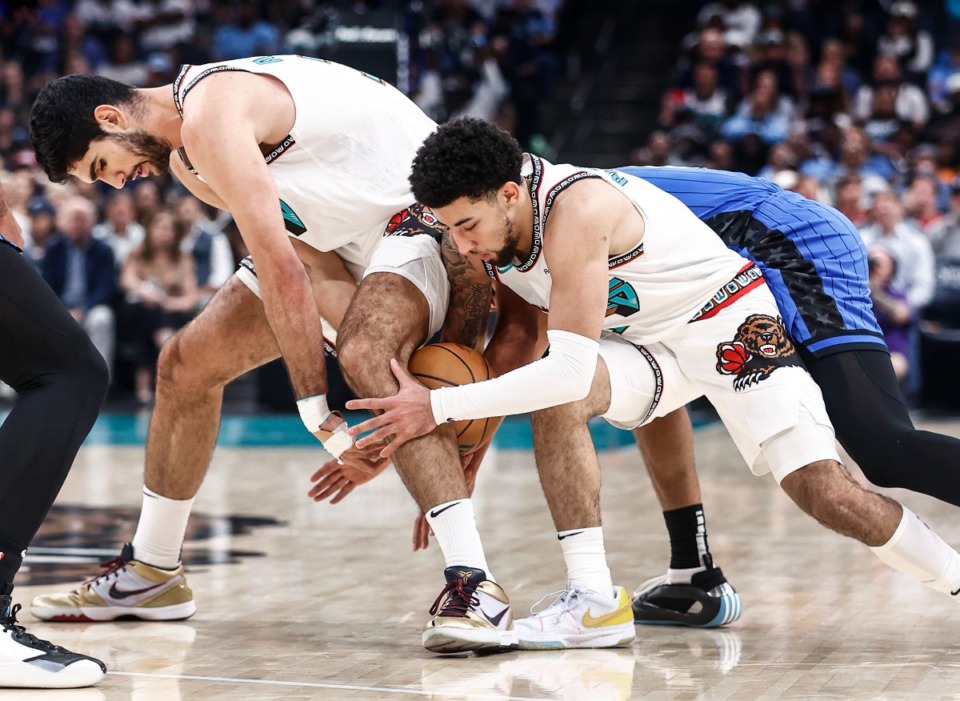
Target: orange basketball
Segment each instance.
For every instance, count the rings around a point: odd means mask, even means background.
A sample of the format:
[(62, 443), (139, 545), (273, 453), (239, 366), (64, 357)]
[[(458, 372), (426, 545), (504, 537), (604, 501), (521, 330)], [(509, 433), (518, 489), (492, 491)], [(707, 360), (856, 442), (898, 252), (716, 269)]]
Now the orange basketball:
[[(463, 345), (448, 343), (439, 343), (425, 346), (417, 350), (411, 357), (408, 367), (409, 372), (423, 384), (431, 389), (460, 385), (489, 379), (497, 375), (482, 355), (474, 350)], [(469, 455), (485, 445), (491, 440), (503, 417), (497, 417), (453, 422), (458, 439), (460, 455)]]

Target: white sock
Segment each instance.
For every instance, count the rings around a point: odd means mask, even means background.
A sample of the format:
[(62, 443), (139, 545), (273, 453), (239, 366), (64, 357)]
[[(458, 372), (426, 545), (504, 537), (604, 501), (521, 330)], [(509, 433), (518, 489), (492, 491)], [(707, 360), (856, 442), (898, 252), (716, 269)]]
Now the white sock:
[(910, 510), (903, 506), (902, 519), (895, 532), (888, 542), (881, 546), (871, 548), (880, 560), (892, 568), (916, 578), (930, 588), (949, 594), (954, 594), (960, 587), (960, 554), (946, 543)]
[(692, 581), (692, 576), (697, 573), (707, 570), (705, 566), (701, 566), (697, 568), (677, 569), (668, 568), (667, 575), (667, 584), (690, 584)]
[(132, 542), (135, 559), (160, 569), (175, 569), (180, 563), (180, 554), (194, 498), (183, 500), (170, 499), (155, 493), (143, 486), (143, 504), (137, 529)]
[(482, 569), (486, 574), (488, 580), (495, 582), (486, 560), (476, 522), (472, 501), (468, 498), (440, 504), (426, 511), (427, 520), (445, 557), (446, 566), (463, 566)]
[(606, 561), (602, 527), (591, 527), (557, 532), (567, 569), (569, 588), (574, 588), (574, 585), (597, 592), (605, 596), (613, 597), (613, 586), (610, 572)]

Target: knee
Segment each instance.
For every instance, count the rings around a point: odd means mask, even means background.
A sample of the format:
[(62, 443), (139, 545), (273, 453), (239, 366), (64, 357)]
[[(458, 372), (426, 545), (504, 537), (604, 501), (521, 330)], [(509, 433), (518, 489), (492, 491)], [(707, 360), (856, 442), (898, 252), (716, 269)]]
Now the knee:
[(337, 345), (337, 358), (342, 375), (352, 390), (363, 396), (378, 396), (386, 381), (394, 390), (395, 386), (388, 361), (398, 353), (395, 349), (382, 342), (374, 342), (361, 333), (353, 333)]
[(586, 399), (580, 401), (572, 402), (543, 409), (532, 413), (531, 420), (534, 431), (553, 431), (562, 426), (569, 426), (577, 424), (585, 424), (597, 414), (592, 410)]
[(175, 388), (180, 393), (202, 385), (211, 383), (205, 382), (195, 371), (191, 363), (186, 360), (181, 335), (177, 332), (164, 343), (159, 352), (156, 371), (158, 391), (169, 388)]
[(858, 488), (841, 465), (831, 460), (824, 460), (813, 463), (787, 475), (781, 483), (781, 487), (802, 510), (822, 524), (834, 528), (851, 509), (852, 489)]

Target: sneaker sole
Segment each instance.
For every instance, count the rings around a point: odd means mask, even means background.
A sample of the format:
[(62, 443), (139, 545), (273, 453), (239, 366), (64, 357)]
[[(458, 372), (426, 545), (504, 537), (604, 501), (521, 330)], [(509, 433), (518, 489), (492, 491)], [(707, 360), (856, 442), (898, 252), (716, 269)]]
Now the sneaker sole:
[(3, 687), (41, 689), (64, 689), (90, 687), (103, 679), (104, 673), (98, 664), (88, 660), (81, 660), (68, 665), (55, 673), (30, 664), (21, 663), (9, 665), (0, 665), (0, 680)]
[(45, 607), (31, 607), (30, 611), (32, 615), (40, 620), (54, 622), (108, 622), (123, 618), (153, 621), (172, 621), (185, 620), (196, 613), (196, 605), (192, 600), (181, 604), (170, 606), (153, 608), (143, 607), (121, 607), (117, 606), (91, 607), (76, 609), (57, 609)]
[(446, 654), (464, 652), (498, 652), (517, 648), (516, 636), (513, 631), (506, 631), (475, 629), (446, 629), (442, 627), (438, 627), (424, 630), (422, 634), (422, 643), (424, 648), (431, 652)]
[(548, 640), (518, 639), (518, 647), (522, 650), (590, 649), (597, 648), (613, 648), (630, 646), (636, 637), (632, 624), (624, 624), (601, 634), (593, 633), (566, 636), (563, 640), (552, 639)]
[(658, 615), (665, 617), (660, 619), (639, 618), (635, 608), (635, 625), (682, 626), (700, 628), (718, 628), (734, 622), (742, 616), (742, 607), (739, 594), (720, 596), (718, 612), (706, 622), (698, 621), (699, 615), (672, 611), (669, 609), (657, 608)]

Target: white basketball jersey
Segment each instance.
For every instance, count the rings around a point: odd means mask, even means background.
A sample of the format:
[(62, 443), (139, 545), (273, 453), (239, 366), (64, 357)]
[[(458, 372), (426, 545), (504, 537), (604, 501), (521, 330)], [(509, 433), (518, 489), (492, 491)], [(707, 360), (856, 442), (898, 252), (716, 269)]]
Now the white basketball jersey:
[[(368, 74), (332, 62), (292, 55), (256, 57), (196, 66), (184, 65), (173, 85), (175, 102), (181, 117), (190, 110), (189, 92), (202, 78), (223, 71), (242, 71), (272, 76), (284, 84), (295, 102), (296, 120), (288, 136), (264, 157), (280, 199), (279, 204), (289, 234), (322, 251), (336, 250), (358, 279), (392, 215), (416, 202), (407, 180), (416, 151), (436, 125), (409, 99), (389, 84)], [(189, 154), (183, 154), (189, 168)]]
[(524, 263), (498, 267), (485, 262), (488, 273), (510, 287), (529, 303), (548, 311), (552, 283), (547, 259), (543, 253), (544, 239), (553, 202), (566, 188), (585, 178), (598, 178), (614, 187), (632, 202), (644, 219), (645, 229), (641, 242), (632, 251), (609, 258), (609, 295), (604, 330), (620, 334), (633, 343), (650, 343), (663, 339), (689, 321), (714, 299), (730, 281), (751, 265), (749, 261), (727, 248), (718, 236), (677, 199), (643, 180), (620, 173), (567, 165), (555, 165), (535, 156), (525, 155), (522, 174), (527, 178), (534, 210), (533, 243), (529, 258)]

